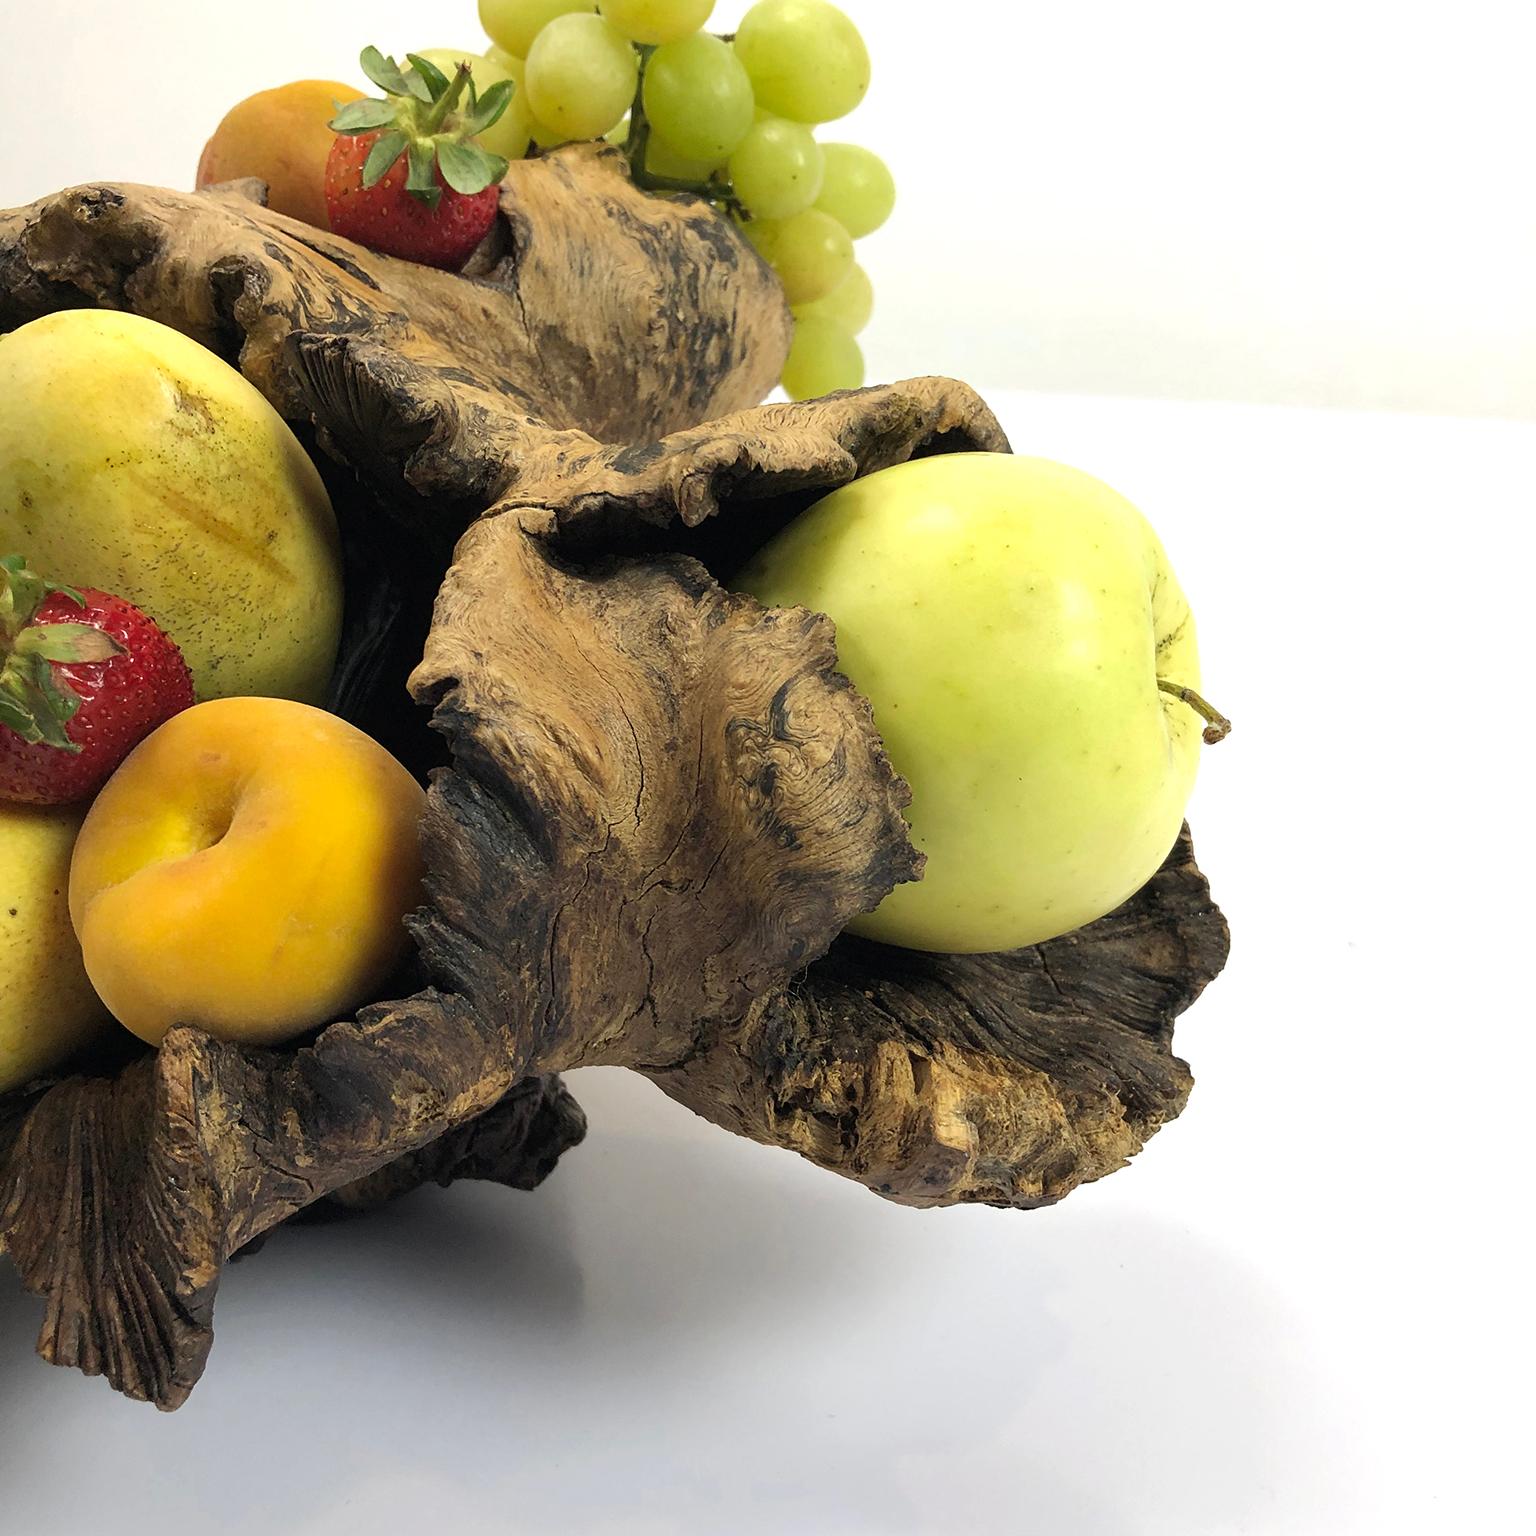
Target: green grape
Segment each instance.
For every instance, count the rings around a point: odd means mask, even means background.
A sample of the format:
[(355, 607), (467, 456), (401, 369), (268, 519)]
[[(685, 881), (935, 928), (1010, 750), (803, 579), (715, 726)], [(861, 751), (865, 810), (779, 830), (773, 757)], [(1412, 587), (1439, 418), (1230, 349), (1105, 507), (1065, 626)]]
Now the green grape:
[(825, 159), (825, 174), (815, 206), (839, 220), (855, 239), (863, 238), (883, 226), (893, 210), (896, 194), (894, 179), (884, 161), (870, 150), (854, 144), (830, 143), (822, 146)]
[(790, 305), (803, 305), (827, 296), (846, 278), (853, 264), (853, 240), (835, 219), (812, 208), (783, 220), (756, 220), (748, 224), (745, 232), (753, 245), (779, 276)]
[(549, 149), (569, 141), (569, 136), (537, 121), (533, 115), (526, 90), (526, 62), (493, 45), (485, 56), (493, 63), (502, 67), (518, 87), (505, 116), (513, 120), (532, 142), (542, 149)]
[(835, 288), (821, 299), (793, 307), (797, 322), (802, 319), (827, 321), (856, 336), (868, 325), (874, 309), (874, 293), (869, 277), (858, 263), (854, 262), (846, 278)]
[(808, 208), (815, 202), (822, 183), (822, 154), (808, 127), (771, 116), (758, 119), (729, 159), (729, 174), (736, 195), (754, 216), (771, 219), (784, 219)]
[(655, 176), (698, 184), (707, 181), (717, 168), (719, 162), (698, 160), (681, 154), (652, 128), (646, 144), (645, 169)]
[(714, 7), (714, 0), (599, 0), (599, 8), (606, 19), (626, 36), (638, 43), (661, 44), (679, 40), (700, 29), (708, 19)]
[(487, 57), (463, 50), (426, 49), (415, 51), (452, 79), (460, 61), (469, 63), (475, 91), (482, 96), (489, 87), (503, 80), (511, 80), (517, 88), (511, 102), (498, 120), (478, 136), (478, 141), (484, 148), (509, 160), (521, 159), (526, 155), (531, 137), (525, 113), (518, 111), (518, 101), (521, 94), (521, 76)]
[(540, 136), (546, 131), (534, 119), (526, 88), (526, 62), (508, 55), (502, 56), (509, 61), (504, 66), (515, 82), (517, 89), (506, 115), (514, 120), (521, 130), (526, 131), (531, 141), (543, 147), (552, 147), (553, 142), (560, 142), (558, 136), (553, 140)]
[(734, 38), (735, 51), (745, 67), (758, 101), (776, 114), (803, 123), (822, 123), (844, 116), (861, 103), (870, 82), (870, 61), (864, 41), (853, 21), (826, 0), (760, 0), (745, 15)]
[[(696, 161), (680, 155), (652, 129), (647, 135), (645, 169), (655, 176), (694, 183), (705, 183), (718, 167), (712, 163)], [(605, 137), (618, 147), (628, 150), (631, 127), (631, 119), (627, 116)]]
[(644, 109), (655, 128), (677, 152), (692, 159), (719, 164), (736, 148), (754, 123), (753, 93), (745, 71), (728, 44), (710, 34), (696, 33), (690, 37), (658, 47), (646, 66), (643, 90)]
[(531, 139), (534, 145), (541, 150), (547, 151), (573, 141), (572, 137), (534, 118), (530, 114), (529, 125)]
[(792, 400), (806, 400), (840, 390), (857, 389), (863, 384), (865, 373), (863, 354), (853, 334), (826, 319), (797, 319), (791, 348), (780, 381)]
[(594, 12), (597, 0), (479, 0), (479, 13), (482, 26), (494, 43), (514, 57), (526, 59), (536, 36), (554, 17), (577, 12)]
[(600, 138), (621, 119), (634, 98), (638, 79), (638, 59), (631, 44), (597, 14), (559, 15), (539, 32), (527, 57), (526, 79), (529, 107), (534, 119), (567, 138)]

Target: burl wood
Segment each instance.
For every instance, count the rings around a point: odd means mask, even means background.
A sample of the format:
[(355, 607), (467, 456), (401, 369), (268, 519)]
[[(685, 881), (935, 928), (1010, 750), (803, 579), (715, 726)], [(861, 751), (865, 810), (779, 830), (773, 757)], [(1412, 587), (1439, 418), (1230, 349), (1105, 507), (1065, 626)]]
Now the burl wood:
[(701, 1115), (913, 1205), (1041, 1206), (1118, 1167), (1186, 1101), (1191, 1077), (1170, 1049), (1173, 1021), (1223, 965), (1228, 936), (1184, 837), (1159, 875), (1123, 909), (1073, 936), (1015, 954), (963, 958), (902, 953), (839, 937), (848, 920), (921, 871), (901, 814), (909, 794), (887, 759), (866, 703), (836, 671), (832, 623), (804, 610), (765, 610), (718, 579), (820, 492), (921, 453), (1007, 447), (987, 408), (963, 385), (927, 378), (799, 405), (752, 408), (777, 378), (790, 327), (776, 283), (736, 233), (701, 203), (637, 194), (613, 154), (582, 146), (512, 167), (499, 228), (465, 279), (383, 259), (261, 209), (248, 186), (193, 196), (122, 186), (85, 187), (0, 217), (0, 327), (67, 305), (123, 306), (179, 327), (237, 363), (302, 433), (361, 483), (347, 535), (358, 548), (407, 549), (387, 578), (437, 589), (435, 620), (408, 686), (452, 751), (432, 779), (425, 829), (430, 902), (413, 920), (422, 984), (285, 1052), (238, 1049), (184, 1028), (113, 1076), (76, 1077), (0, 1101), (0, 1246), (48, 1305), (41, 1352), (169, 1409), (183, 1401), (205, 1367), (220, 1268), (237, 1249), (323, 1197), (363, 1206), (426, 1182), (471, 1176), (531, 1187), (581, 1134), (582, 1119), (555, 1074), (599, 1062), (633, 1067)]

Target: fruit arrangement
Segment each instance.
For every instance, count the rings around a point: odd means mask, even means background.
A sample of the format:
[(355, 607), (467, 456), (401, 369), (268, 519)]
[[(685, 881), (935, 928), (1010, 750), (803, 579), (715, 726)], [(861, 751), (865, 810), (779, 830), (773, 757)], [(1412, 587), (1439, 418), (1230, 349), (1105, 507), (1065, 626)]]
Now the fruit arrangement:
[[(324, 237), (240, 184), (190, 195), (102, 184), (0, 216), (0, 949), (0, 1248), (51, 1308), (44, 1352), (167, 1408), (182, 1402), (204, 1368), (221, 1265), (276, 1224), (320, 1201), (356, 1208), (463, 1176), (534, 1186), (583, 1129), (557, 1074), (576, 1064), (628, 1065), (701, 1114), (912, 1205), (1040, 1206), (1118, 1167), (1185, 1102), (1190, 1077), (1171, 1051), (1172, 1022), (1222, 966), (1227, 940), (1181, 825), (1201, 746), (1227, 727), (1203, 698), (1191, 614), (1156, 535), (1128, 502), (1081, 471), (1012, 454), (993, 417), (965, 386), (936, 378), (757, 408), (793, 350), (782, 291), (803, 255), (741, 218), (754, 160), (725, 155), (695, 198), (645, 184), (651, 107), (695, 90), (700, 134), (742, 115), (709, 81), (708, 4), (484, 5), (504, 57), (364, 56), (379, 96), (326, 102), (328, 142), (303, 129), (285, 163), (332, 202)], [(823, 112), (868, 77), (855, 36), (809, 0), (764, 0), (725, 47), (749, 77), (748, 128)], [(623, 85), (640, 171), (610, 146), (532, 141), (590, 136)], [(309, 121), (295, 91), (225, 119), (256, 140), (267, 122)], [(517, 210), (517, 260), (497, 253), (496, 213), (492, 203)], [(251, 172), (232, 137), (203, 162)], [(830, 26), (808, 61), (785, 41)]]
[[(327, 694), (338, 644), (342, 602), (339, 533), (322, 479), (285, 422), (247, 381), (208, 350), (168, 327), (136, 315), (80, 309), (50, 313), (0, 338), (0, 545), (36, 551), (50, 571), (69, 570), (78, 588), (42, 576), (22, 553), (0, 556), (0, 812), (25, 854), (4, 875), (8, 944), (21, 958), (21, 975), (0, 1019), (0, 1094), (61, 1065), (113, 1019), (152, 1044), (179, 1022), (225, 1037), (277, 1043), (311, 1030), (377, 993), (406, 951), (403, 915), (419, 901), (421, 788), (386, 751), (342, 721), (301, 701)], [(52, 971), (59, 971), (63, 1004), (43, 1007)], [(80, 807), (47, 820), (20, 807)], [(58, 861), (73, 838), (67, 878)]]
[(870, 83), (870, 57), (854, 22), (827, 0), (758, 0), (729, 39), (703, 31), (715, 7), (700, 0), (612, 0), (554, 5), (540, 0), (480, 0), (481, 20), (494, 45), (489, 58), (525, 84), (527, 127), (531, 144), (547, 147), (575, 138), (605, 135), (624, 149), (638, 186), (704, 196), (740, 220), (754, 246), (780, 278), (795, 317), (794, 339), (781, 380), (793, 400), (861, 386), (865, 367), (856, 337), (872, 317), (874, 292), (854, 256), (854, 241), (880, 229), (895, 207), (895, 183), (881, 158), (857, 144), (817, 142), (812, 128), (843, 118), (862, 102)]
[[(198, 186), (255, 174), (268, 182), (271, 206), (392, 255), (458, 270), (491, 231), (506, 163), (578, 140), (606, 139), (623, 149), (635, 185), (659, 194), (691, 193), (735, 219), (780, 280), (794, 317), (794, 337), (781, 377), (790, 398), (804, 399), (862, 385), (866, 373), (857, 337), (873, 316), (873, 286), (854, 256), (854, 242), (882, 228), (895, 207), (895, 183), (883, 160), (857, 143), (818, 142), (813, 131), (854, 111), (870, 87), (870, 56), (855, 24), (828, 0), (757, 0), (729, 38), (704, 31), (715, 6), (690, 0), (480, 0), (480, 17), (491, 42), (485, 51), (428, 48), (409, 54), (402, 65), (371, 47), (362, 53), (362, 71), (385, 96), (364, 101), (351, 89), (303, 81), (249, 98), (228, 116), (203, 152)], [(323, 219), (316, 184), (324, 169)]]

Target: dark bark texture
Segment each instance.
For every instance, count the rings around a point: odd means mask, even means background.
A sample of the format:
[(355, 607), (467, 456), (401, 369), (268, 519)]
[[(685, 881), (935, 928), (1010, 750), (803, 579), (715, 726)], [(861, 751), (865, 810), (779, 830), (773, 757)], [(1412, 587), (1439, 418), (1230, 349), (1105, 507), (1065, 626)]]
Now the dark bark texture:
[(40, 1350), (166, 1409), (182, 1403), (205, 1366), (220, 1268), (277, 1224), (321, 1202), (358, 1210), (430, 1183), (477, 1177), (531, 1189), (585, 1128), (557, 1073), (587, 1063), (631, 1066), (703, 1116), (913, 1205), (1041, 1206), (1118, 1167), (1186, 1101), (1191, 1078), (1171, 1049), (1173, 1021), (1223, 965), (1228, 936), (1184, 837), (1157, 877), (1122, 910), (1068, 938), (1006, 956), (954, 957), (907, 954), (840, 937), (848, 920), (921, 871), (901, 814), (908, 792), (887, 759), (866, 703), (837, 671), (832, 623), (804, 610), (765, 610), (720, 579), (818, 494), (916, 454), (1008, 447), (986, 406), (962, 384), (926, 378), (795, 405), (754, 407), (778, 376), (790, 328), (778, 286), (742, 239), (701, 202), (639, 195), (614, 153), (579, 145), (512, 168), (499, 227), (462, 277), (384, 259), (262, 209), (251, 184), (192, 195), (117, 185), (77, 189), (0, 217), (0, 329), (68, 305), (126, 307), (184, 330), (240, 366), (325, 460), (363, 573), (338, 707), (382, 734), (393, 710), (431, 719), (443, 740), (424, 827), (429, 903), (411, 920), (419, 958), (411, 987), (289, 1050), (260, 1052), (175, 1029), (158, 1054), (0, 1099), (0, 1248), (48, 1306)]

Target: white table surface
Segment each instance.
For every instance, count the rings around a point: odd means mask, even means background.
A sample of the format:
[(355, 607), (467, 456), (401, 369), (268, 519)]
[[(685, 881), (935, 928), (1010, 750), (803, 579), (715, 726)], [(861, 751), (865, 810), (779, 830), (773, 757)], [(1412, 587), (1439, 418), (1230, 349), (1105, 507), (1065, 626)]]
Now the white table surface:
[(1137, 500), (1162, 532), (1201, 622), (1207, 691), (1237, 722), (1233, 738), (1208, 756), (1192, 814), (1201, 858), (1235, 931), (1232, 964), (1179, 1028), (1199, 1081), (1190, 1108), (1128, 1169), (1045, 1212), (909, 1212), (798, 1161), (717, 1132), (627, 1073), (573, 1074), (593, 1132), (536, 1194), (460, 1186), (339, 1227), (285, 1231), (224, 1281), (210, 1372), (185, 1409), (169, 1418), (31, 1357), (40, 1308), (0, 1265), (0, 1531), (6, 1536), (218, 1530), (224, 1536), (373, 1536), (395, 1532), (885, 1536), (959, 1531), (1108, 1536), (1508, 1531), (1525, 1509), (1530, 1366), (1523, 1194), (1534, 1014), (1524, 982), (1531, 861), (1529, 728), (1536, 425), (996, 394), (1017, 448), (1077, 462)]

